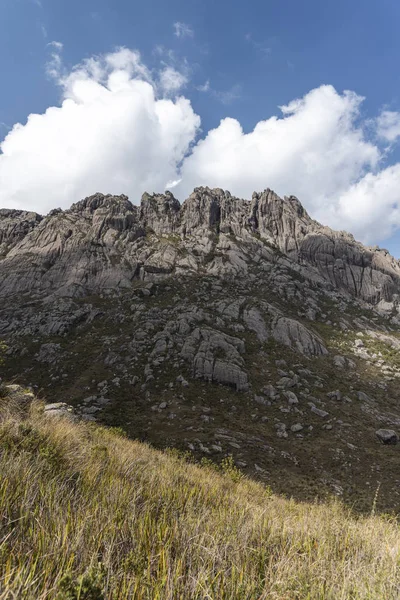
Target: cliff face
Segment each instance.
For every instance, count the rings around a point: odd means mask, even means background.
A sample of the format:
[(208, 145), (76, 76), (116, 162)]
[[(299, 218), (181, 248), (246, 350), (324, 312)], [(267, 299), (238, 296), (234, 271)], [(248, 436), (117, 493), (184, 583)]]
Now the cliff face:
[(72, 297), (99, 292), (105, 289), (129, 288), (134, 279), (148, 281), (175, 273), (206, 273), (226, 278), (246, 273), (250, 263), (275, 260), (283, 254), (293, 263), (301, 266), (307, 278), (321, 277), (339, 290), (386, 310), (396, 310), (400, 288), (400, 264), (384, 250), (366, 248), (346, 232), (336, 232), (312, 220), (295, 196), (282, 199), (270, 190), (254, 194), (251, 201), (239, 199), (220, 189), (197, 188), (181, 206), (171, 193), (143, 195), (140, 207), (132, 205), (126, 196), (95, 195), (79, 202), (66, 211), (55, 210), (43, 218), (33, 213), (0, 210), (0, 297), (35, 292), (55, 293)]

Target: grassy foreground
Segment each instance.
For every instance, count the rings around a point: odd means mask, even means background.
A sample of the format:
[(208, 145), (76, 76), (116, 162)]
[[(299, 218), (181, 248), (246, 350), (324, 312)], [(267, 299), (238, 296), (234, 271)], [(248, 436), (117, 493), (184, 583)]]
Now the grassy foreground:
[(396, 521), (377, 516), (357, 517), (337, 503), (318, 505), (302, 504), (276, 497), (261, 485), (241, 477), (229, 461), (223, 474), (210, 467), (199, 467), (169, 453), (162, 453), (140, 443), (127, 440), (116, 432), (87, 424), (45, 418), (40, 403), (33, 403), (24, 411), (3, 398), (0, 410), (0, 599), (41, 599), (76, 600), (125, 599), (173, 600), (344, 599), (390, 600), (400, 598), (400, 532)]

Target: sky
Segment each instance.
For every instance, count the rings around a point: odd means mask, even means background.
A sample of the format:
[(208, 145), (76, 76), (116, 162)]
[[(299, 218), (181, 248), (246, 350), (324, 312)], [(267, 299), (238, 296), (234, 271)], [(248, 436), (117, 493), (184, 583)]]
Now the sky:
[(46, 213), (54, 207), (68, 208), (73, 202), (96, 192), (126, 194), (137, 205), (143, 192), (162, 192), (169, 188), (181, 202), (198, 186), (222, 187), (238, 197), (251, 198), (252, 192), (272, 188), (280, 195), (296, 195), (313, 218), (336, 229), (347, 230), (364, 243), (387, 248), (400, 258), (400, 35), (400, 3), (396, 0), (279, 0), (217, 0), (149, 0), (140, 3), (129, 0), (0, 0), (0, 206)]

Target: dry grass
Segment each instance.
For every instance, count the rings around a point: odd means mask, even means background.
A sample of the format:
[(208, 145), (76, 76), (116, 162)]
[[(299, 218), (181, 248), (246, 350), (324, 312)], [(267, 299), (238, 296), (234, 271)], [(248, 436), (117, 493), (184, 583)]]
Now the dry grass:
[(387, 600), (400, 598), (400, 532), (396, 522), (378, 516), (356, 517), (338, 503), (320, 505), (302, 504), (276, 497), (258, 483), (239, 477), (237, 471), (228, 464), (225, 473), (187, 463), (181, 458), (126, 439), (114, 432), (85, 424), (45, 419), (40, 404), (32, 405), (26, 415), (4, 401), (0, 411), (0, 599), (33, 599), (96, 600), (105, 599), (176, 600), (347, 599)]

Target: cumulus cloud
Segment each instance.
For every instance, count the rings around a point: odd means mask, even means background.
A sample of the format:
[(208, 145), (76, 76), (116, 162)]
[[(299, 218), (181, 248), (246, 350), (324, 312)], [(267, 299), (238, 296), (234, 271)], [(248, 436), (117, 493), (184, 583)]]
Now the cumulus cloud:
[(181, 181), (175, 190), (183, 197), (196, 185), (217, 186), (231, 190), (235, 195), (249, 198), (253, 190), (260, 190), (270, 187), (282, 195), (296, 194), (313, 216), (332, 227), (350, 230), (367, 242), (383, 239), (391, 234), (394, 227), (400, 227), (400, 217), (397, 203), (400, 198), (400, 165), (387, 169), (380, 170), (385, 153), (367, 137), (360, 119), (360, 108), (363, 98), (352, 92), (339, 93), (331, 86), (322, 86), (280, 108), (281, 115), (259, 122), (252, 132), (245, 133), (237, 120), (230, 118), (223, 119), (218, 127), (208, 132), (205, 138), (199, 141), (182, 166)]
[(340, 229), (344, 228), (357, 234), (360, 239), (373, 243), (390, 237), (400, 226), (400, 209), (399, 205), (400, 197), (399, 191), (400, 179), (400, 164), (396, 164), (374, 173), (368, 173), (357, 182), (350, 186), (346, 191), (341, 194), (336, 203), (332, 202), (330, 206), (336, 211), (331, 220), (328, 210), (324, 216), (325, 220), (331, 221), (332, 225)]
[(302, 98), (281, 107), (282, 116), (259, 122), (251, 132), (245, 133), (237, 120), (230, 118), (223, 119), (218, 127), (210, 131), (205, 138), (198, 143), (183, 165), (182, 177), (188, 190), (194, 181), (203, 184), (232, 187), (235, 194), (248, 197), (253, 189), (263, 189), (268, 186), (280, 193), (295, 192), (299, 197), (304, 199), (313, 211), (319, 210), (324, 199), (339, 195), (363, 174), (363, 170), (377, 167), (380, 156), (378, 148), (366, 140), (362, 130), (354, 125), (358, 115), (362, 98), (349, 91), (340, 96), (331, 86), (323, 86), (310, 92)]
[[(189, 100), (177, 94), (188, 82), (187, 73), (178, 71), (174, 64), (162, 61), (157, 69), (149, 70), (136, 52), (123, 47), (110, 54), (89, 58), (68, 71), (62, 61), (62, 43), (54, 42), (49, 45), (50, 55), (47, 71), (61, 89), (61, 104), (48, 108), (44, 114), (31, 114), (25, 125), (17, 124), (8, 132), (0, 146), (0, 206), (36, 210), (43, 213), (57, 206), (66, 208), (79, 199), (95, 192), (126, 193), (136, 204), (144, 191), (154, 192), (172, 188), (181, 201), (198, 185), (227, 188), (236, 196), (250, 198), (253, 191), (271, 187), (281, 195), (296, 194), (314, 218), (333, 227), (352, 231), (361, 240), (373, 243), (383, 240), (400, 227), (399, 191), (400, 187), (400, 164), (386, 166), (390, 150), (400, 134), (399, 113), (384, 111), (374, 120), (363, 120), (360, 108), (364, 99), (353, 92), (338, 93), (331, 85), (322, 86), (280, 108), (280, 113), (258, 123), (252, 131), (245, 132), (238, 120), (227, 117), (200, 139), (200, 118), (194, 111)], [(213, 93), (208, 82), (204, 91)]]
[(173, 24), (174, 30), (174, 35), (179, 38), (192, 37), (194, 36), (194, 32), (192, 28), (187, 24), (182, 22), (176, 22)]
[[(167, 182), (178, 179), (177, 166), (185, 156), (200, 124), (200, 119), (194, 112), (188, 100), (183, 97), (172, 99), (157, 96), (157, 85), (152, 82), (150, 73), (142, 63), (139, 53), (121, 49), (113, 53), (87, 60), (65, 75), (61, 63), (55, 62), (49, 72), (55, 77), (62, 90), (62, 104), (58, 107), (51, 107), (43, 114), (31, 114), (25, 125), (16, 124), (1, 143), (0, 166), (0, 206), (29, 209), (45, 212), (57, 206), (67, 207), (76, 200), (97, 191), (128, 194), (133, 202), (138, 202), (143, 191), (157, 191), (165, 189)], [(52, 49), (60, 51), (62, 47), (53, 45)]]

